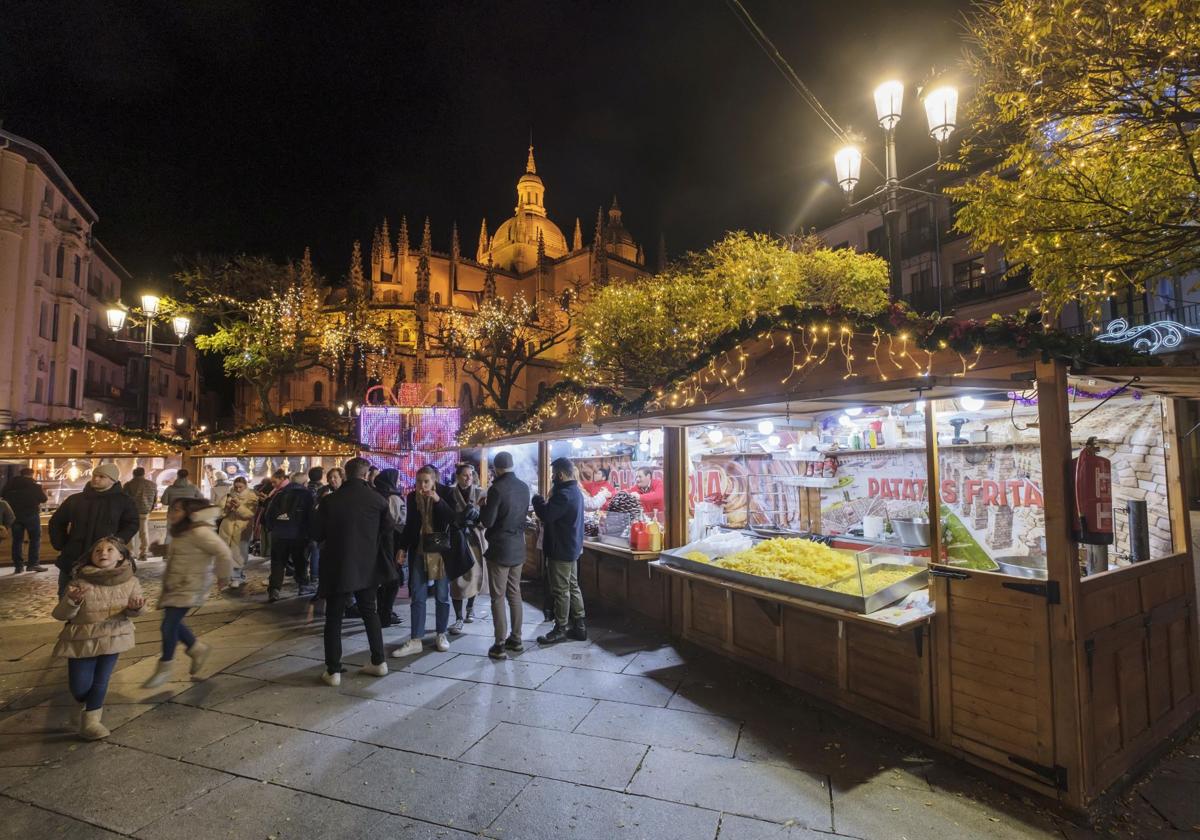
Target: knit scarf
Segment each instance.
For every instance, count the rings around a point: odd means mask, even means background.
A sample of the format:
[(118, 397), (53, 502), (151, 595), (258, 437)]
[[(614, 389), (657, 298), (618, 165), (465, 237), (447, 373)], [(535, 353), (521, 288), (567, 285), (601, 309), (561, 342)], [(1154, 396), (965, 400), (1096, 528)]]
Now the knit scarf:
[[(420, 541), (423, 548), (425, 535), (433, 532), (433, 508), (435, 499), (418, 492), (416, 496), (416, 505), (420, 520)], [(444, 558), (441, 554), (421, 552), (424, 559), (427, 581), (432, 582), (440, 579), (446, 575)]]
[(95, 586), (116, 586), (129, 580), (133, 575), (133, 568), (129, 562), (121, 562), (116, 566), (104, 569), (88, 564), (82, 564), (77, 566), (74, 573), (75, 577), (85, 581)]

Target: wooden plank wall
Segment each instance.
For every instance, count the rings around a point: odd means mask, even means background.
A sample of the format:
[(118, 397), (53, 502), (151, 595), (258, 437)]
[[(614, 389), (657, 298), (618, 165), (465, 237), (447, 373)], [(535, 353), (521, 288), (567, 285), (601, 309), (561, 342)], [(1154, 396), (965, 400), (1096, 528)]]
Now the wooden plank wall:
[(1092, 794), (1098, 794), (1136, 765), (1197, 711), (1198, 690), (1194, 605), (1189, 568), (1190, 556), (1181, 556), (1142, 564), (1083, 581), (1082, 617), (1089, 703), (1092, 712), (1088, 736), (1095, 761), (1092, 779)]

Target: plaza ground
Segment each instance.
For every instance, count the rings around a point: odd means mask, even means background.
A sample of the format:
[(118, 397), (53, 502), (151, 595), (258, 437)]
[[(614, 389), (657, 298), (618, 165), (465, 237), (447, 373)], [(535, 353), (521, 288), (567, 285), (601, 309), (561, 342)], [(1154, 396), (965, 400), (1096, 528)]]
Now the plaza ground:
[[(620, 614), (592, 614), (590, 642), (539, 648), (532, 639), (547, 629), (536, 606), (527, 604), (526, 651), (501, 664), (486, 658), (492, 630), (486, 603), (448, 652), (388, 661), (394, 672), (378, 679), (356, 673), (368, 657), (361, 622), (347, 620), (344, 636), (347, 668), (340, 690), (320, 685), (322, 615), (306, 598), (265, 605), (265, 563), (253, 560), (245, 591), (212, 599), (188, 623), (214, 650), (202, 673), (191, 679), (181, 650), (173, 683), (149, 692), (140, 687), (158, 660), (158, 613), (137, 620), (137, 648), (121, 657), (104, 716), (113, 734), (106, 742), (84, 743), (73, 734), (78, 708), (66, 691), (65, 664), (49, 656), (60, 625), (48, 617), (54, 601), (54, 574), (0, 575), (0, 838), (338, 838), (342, 837), (648, 840), (784, 840), (967, 838), (1200, 838), (1200, 741), (1193, 736), (1117, 802), (1097, 828), (1080, 827), (1047, 804), (941, 754), (844, 713), (828, 710), (759, 674), (675, 641)], [(151, 598), (156, 596), (161, 560), (138, 569)], [(405, 626), (384, 631), (390, 649), (408, 637)]]

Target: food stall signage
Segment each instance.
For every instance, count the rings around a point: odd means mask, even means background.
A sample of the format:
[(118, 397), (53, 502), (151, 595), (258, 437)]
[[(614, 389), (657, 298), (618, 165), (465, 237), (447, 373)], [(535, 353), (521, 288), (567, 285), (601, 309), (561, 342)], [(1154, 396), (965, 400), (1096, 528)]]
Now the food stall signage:
[[(964, 504), (975, 504), (987, 506), (1034, 507), (1040, 508), (1044, 507), (1043, 493), (1037, 483), (1029, 479), (1018, 479), (1002, 481), (987, 479), (973, 479), (969, 478), (962, 482), (961, 495)], [(948, 504), (958, 504), (961, 490), (953, 479), (945, 479), (941, 486), (941, 499)]]

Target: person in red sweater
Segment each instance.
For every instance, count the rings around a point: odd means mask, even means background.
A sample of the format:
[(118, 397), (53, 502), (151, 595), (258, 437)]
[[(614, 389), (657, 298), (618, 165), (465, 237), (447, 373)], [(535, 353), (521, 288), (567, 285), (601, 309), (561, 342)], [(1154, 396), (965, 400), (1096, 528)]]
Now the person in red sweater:
[(628, 491), (638, 498), (646, 514), (653, 517), (656, 512), (661, 512), (664, 508), (664, 490), (662, 480), (654, 477), (650, 468), (642, 467), (637, 470), (634, 486)]
[[(579, 483), (584, 493), (585, 509), (590, 510), (604, 509), (608, 501), (614, 495), (614, 488), (610, 481), (610, 470), (602, 466), (593, 468), (585, 467), (587, 471), (585, 479)], [(581, 470), (581, 475), (585, 471)]]

